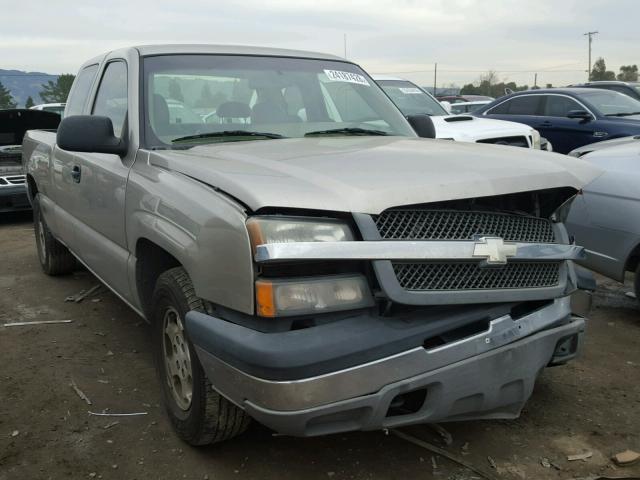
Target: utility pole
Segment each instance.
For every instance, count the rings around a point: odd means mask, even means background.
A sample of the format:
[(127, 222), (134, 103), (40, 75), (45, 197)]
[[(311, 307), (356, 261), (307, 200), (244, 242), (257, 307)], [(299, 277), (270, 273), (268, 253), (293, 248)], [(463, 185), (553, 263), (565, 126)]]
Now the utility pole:
[(592, 80), (591, 79), (591, 73), (592, 67), (591, 62), (592, 42), (592, 38), (594, 35), (600, 33), (597, 31), (591, 31), (584, 34), (582, 35), (587, 36), (588, 36), (588, 67), (587, 71), (588, 75), (588, 81)]
[(435, 63), (434, 68), (434, 88), (433, 92), (434, 98), (437, 94), (437, 63)]
[(348, 34), (344, 33), (344, 58), (348, 57), (347, 56), (347, 35)]
[(534, 87), (537, 87), (537, 78), (538, 74), (536, 73), (535, 72), (534, 79)]

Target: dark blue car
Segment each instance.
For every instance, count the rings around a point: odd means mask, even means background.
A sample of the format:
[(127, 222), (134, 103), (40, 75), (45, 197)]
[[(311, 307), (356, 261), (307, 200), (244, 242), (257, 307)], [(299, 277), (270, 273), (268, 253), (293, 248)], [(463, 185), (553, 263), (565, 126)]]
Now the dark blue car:
[(567, 153), (576, 148), (599, 141), (640, 134), (640, 102), (626, 95), (613, 91), (601, 89), (573, 88), (556, 88), (554, 89), (542, 89), (519, 92), (500, 98), (473, 113), (476, 116), (512, 121), (526, 124), (538, 130), (542, 136), (552, 143), (554, 152)]

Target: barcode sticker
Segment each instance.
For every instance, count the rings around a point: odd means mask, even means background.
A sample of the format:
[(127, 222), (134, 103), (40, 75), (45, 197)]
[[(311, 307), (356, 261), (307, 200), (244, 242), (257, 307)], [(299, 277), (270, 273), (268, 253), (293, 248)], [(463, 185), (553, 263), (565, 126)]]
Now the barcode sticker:
[(333, 70), (326, 70), (325, 68), (324, 72), (331, 81), (337, 81), (357, 84), (361, 85), (370, 86), (370, 85), (366, 78), (360, 74), (349, 72)]
[(402, 93), (407, 94), (422, 94), (422, 92), (419, 88), (415, 87), (399, 87), (399, 89)]

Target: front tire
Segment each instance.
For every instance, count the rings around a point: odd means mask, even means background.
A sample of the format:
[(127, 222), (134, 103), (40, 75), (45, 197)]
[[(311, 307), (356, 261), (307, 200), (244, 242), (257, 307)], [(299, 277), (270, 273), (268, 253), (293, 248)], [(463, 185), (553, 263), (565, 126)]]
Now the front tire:
[(214, 443), (229, 439), (243, 432), (250, 424), (250, 417), (241, 409), (215, 391), (205, 374), (193, 346), (186, 333), (184, 320), (186, 313), (192, 310), (204, 312), (205, 308), (202, 300), (196, 296), (189, 276), (182, 267), (176, 267), (165, 272), (158, 278), (152, 300), (153, 309), (152, 314), (153, 345), (156, 368), (161, 385), (166, 410), (173, 426), (179, 437), (191, 445), (198, 446)]
[(39, 261), (43, 271), (48, 275), (55, 276), (71, 273), (75, 269), (77, 264), (75, 258), (68, 249), (53, 236), (46, 223), (39, 203), (40, 195), (36, 194), (33, 201), (33, 216), (37, 250)]

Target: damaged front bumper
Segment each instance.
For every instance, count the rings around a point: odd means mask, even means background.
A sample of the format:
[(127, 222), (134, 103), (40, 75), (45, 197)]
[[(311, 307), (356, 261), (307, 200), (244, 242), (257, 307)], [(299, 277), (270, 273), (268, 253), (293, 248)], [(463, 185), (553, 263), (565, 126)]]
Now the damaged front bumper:
[[(425, 348), (422, 344), (373, 359), (364, 354), (367, 341), (401, 346), (403, 338), (419, 338), (421, 329), (428, 330), (433, 322), (423, 319), (411, 328), (375, 323), (365, 317), (361, 323), (356, 318), (307, 329), (277, 333), (262, 333), (197, 312), (186, 314), (187, 328), (206, 373), (216, 390), (244, 409), (258, 421), (280, 433), (298, 436), (312, 436), (354, 430), (372, 430), (416, 423), (489, 418), (515, 418), (531, 394), (537, 376), (545, 366), (563, 363), (575, 357), (579, 349), (585, 324), (584, 319), (572, 314), (570, 297), (563, 297), (519, 318), (505, 314), (491, 320), (486, 330), (434, 348)], [(334, 359), (344, 360), (343, 368), (331, 368)], [(361, 335), (360, 329), (375, 330), (371, 337)], [(305, 363), (304, 356), (315, 356), (313, 361)]]

